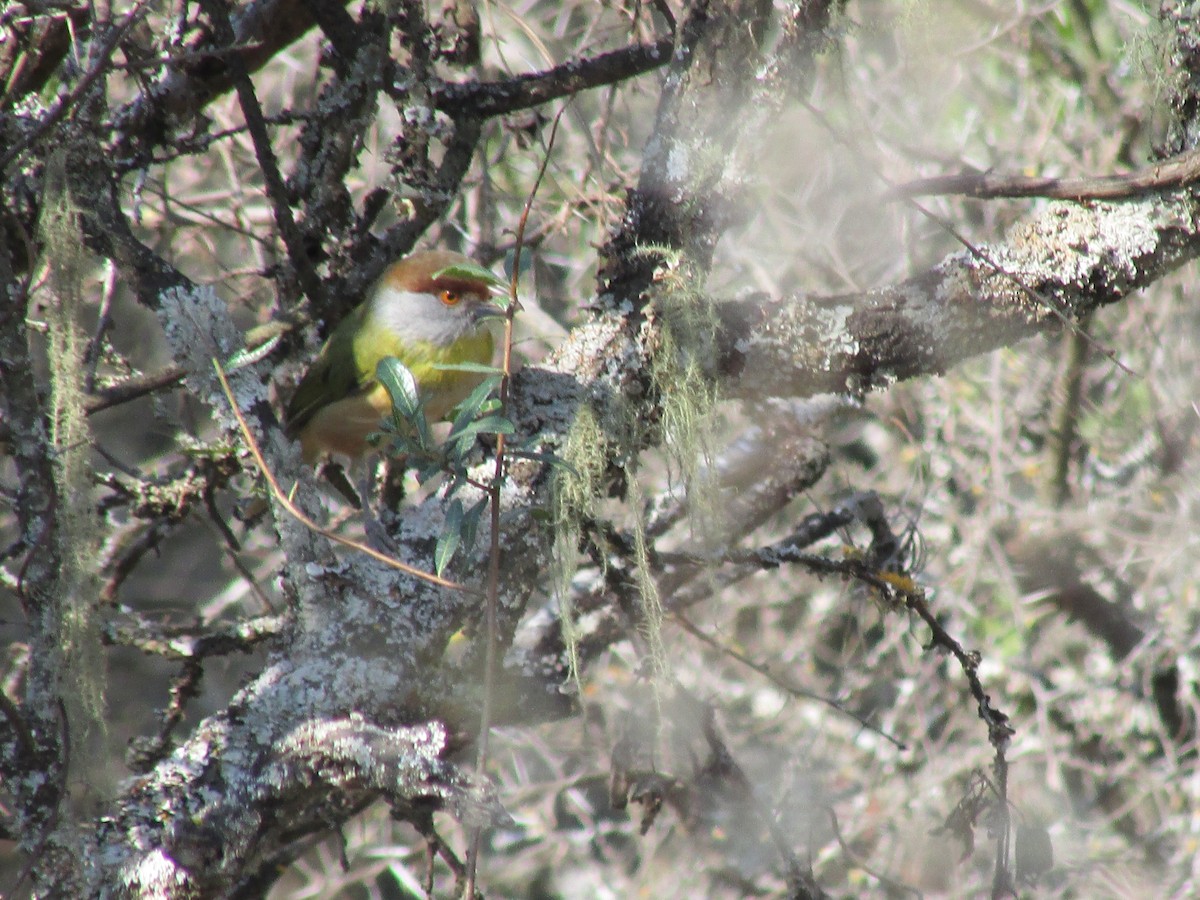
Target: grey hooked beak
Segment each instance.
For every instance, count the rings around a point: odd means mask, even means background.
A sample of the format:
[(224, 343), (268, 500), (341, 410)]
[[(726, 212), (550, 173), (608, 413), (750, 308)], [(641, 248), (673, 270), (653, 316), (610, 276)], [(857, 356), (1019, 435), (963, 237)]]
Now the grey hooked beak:
[(474, 306), (471, 310), (472, 320), (476, 325), (489, 319), (502, 319), (506, 316), (506, 312), (491, 302), (485, 302)]

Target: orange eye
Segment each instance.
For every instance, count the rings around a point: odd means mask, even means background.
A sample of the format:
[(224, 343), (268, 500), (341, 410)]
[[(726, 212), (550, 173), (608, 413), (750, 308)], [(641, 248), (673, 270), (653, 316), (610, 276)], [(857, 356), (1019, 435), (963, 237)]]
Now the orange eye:
[(451, 290), (443, 290), (440, 295), (440, 299), (443, 304), (449, 306), (457, 305), (461, 301), (461, 296), (458, 292)]

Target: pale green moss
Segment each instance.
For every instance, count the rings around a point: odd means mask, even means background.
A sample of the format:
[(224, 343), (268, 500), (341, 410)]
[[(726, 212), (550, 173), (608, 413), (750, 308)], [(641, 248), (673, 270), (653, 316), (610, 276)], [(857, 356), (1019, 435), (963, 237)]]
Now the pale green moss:
[(578, 631), (575, 625), (575, 613), (571, 601), (571, 581), (578, 565), (579, 543), (582, 524), (594, 516), (596, 504), (602, 494), (607, 442), (595, 412), (590, 406), (583, 404), (579, 409), (559, 453), (564, 464), (556, 467), (551, 495), (554, 538), (554, 591), (559, 603), (564, 642), (572, 681), (579, 687)]
[[(640, 252), (662, 258), (649, 307), (648, 328), (650, 385), (659, 402), (659, 418), (647, 427), (631, 407), (627, 412), (620, 402), (614, 403), (603, 426), (592, 407), (581, 407), (559, 454), (566, 464), (557, 468), (552, 496), (555, 543), (555, 593), (559, 602), (564, 639), (572, 680), (579, 684), (578, 634), (570, 602), (572, 578), (576, 569), (581, 526), (594, 517), (604, 489), (604, 474), (610, 445), (636, 447), (660, 441), (666, 452), (672, 483), (685, 490), (692, 530), (704, 539), (713, 537), (717, 506), (717, 485), (711, 477), (714, 415), (718, 394), (710, 361), (715, 359), (717, 320), (713, 306), (679, 264), (678, 256), (660, 248), (646, 248)], [(656, 698), (671, 672), (663, 636), (665, 612), (649, 559), (650, 549), (644, 520), (645, 494), (638, 476), (636, 458), (626, 460), (628, 507), (633, 511), (634, 573), (642, 608), (642, 633), (650, 660)], [(652, 437), (638, 431), (648, 427), (657, 432)]]
[(1175, 33), (1172, 23), (1164, 18), (1152, 18), (1144, 28), (1131, 39), (1124, 49), (1124, 54), (1140, 71), (1153, 90), (1155, 105), (1162, 105), (1178, 91), (1186, 88), (1180, 81), (1186, 78), (1185, 67), (1173, 65), (1172, 57), (1176, 50)]
[[(662, 634), (665, 612), (649, 561), (649, 552), (646, 537), (644, 517), (639, 514), (635, 516), (634, 535), (634, 546), (637, 580), (643, 615), (642, 631), (650, 658), (656, 704), (661, 708), (661, 688), (670, 674), (669, 660)], [(637, 512), (645, 508), (645, 499), (640, 481), (634, 476), (630, 481), (629, 498), (632, 506)]]
[[(665, 267), (659, 272), (651, 304), (657, 327), (657, 341), (650, 363), (650, 380), (659, 399), (661, 442), (666, 451), (671, 479), (683, 489), (693, 533), (706, 543), (714, 539), (718, 505), (717, 483), (710, 475), (713, 469), (714, 413), (719, 395), (711, 363), (716, 357), (717, 316), (711, 302), (688, 271), (667, 254)], [(638, 582), (644, 617), (643, 630), (655, 678), (656, 701), (671, 671), (662, 632), (665, 612), (649, 562), (642, 510), (646, 507), (639, 482), (634, 475), (630, 480), (631, 506), (637, 511), (634, 530)]]
[[(652, 386), (659, 403), (658, 428), (666, 455), (672, 489), (680, 489), (686, 499), (689, 522), (694, 535), (707, 544), (715, 539), (719, 502), (718, 485), (713, 475), (714, 418), (719, 395), (712, 362), (717, 356), (718, 319), (710, 298), (701, 291), (697, 279), (677, 255), (656, 247), (643, 251), (660, 256), (664, 261), (657, 274), (649, 308), (655, 328), (649, 371)], [(630, 470), (630, 506), (635, 512), (634, 533), (637, 580), (644, 618), (643, 631), (655, 676), (655, 697), (671, 671), (662, 634), (665, 612), (651, 568), (643, 514), (646, 504), (636, 471)]]
[(713, 456), (714, 412), (718, 397), (717, 387), (704, 363), (714, 358), (716, 321), (711, 306), (705, 299), (689, 295), (672, 294), (655, 304), (661, 312), (660, 342), (651, 364), (651, 379), (660, 398), (661, 428), (673, 480), (678, 480), (684, 490), (693, 531), (706, 542), (712, 538), (718, 503), (717, 485), (711, 477)]
[(87, 340), (77, 321), (77, 311), (82, 304), (84, 279), (90, 261), (85, 251), (79, 211), (67, 187), (64, 159), (61, 153), (51, 158), (47, 166), (45, 196), (39, 231), (54, 297), (47, 310), (47, 353), (50, 376), (49, 411), (50, 439), (59, 503), (54, 513), (60, 565), (50, 604), (60, 622), (60, 695), (67, 706), (74, 759), (86, 759), (81, 743), (95, 726), (103, 728), (105, 673), (95, 606), (99, 586), (94, 564), (100, 552), (102, 538), (97, 511), (90, 501), (92, 491), (91, 436), (84, 408), (84, 369)]

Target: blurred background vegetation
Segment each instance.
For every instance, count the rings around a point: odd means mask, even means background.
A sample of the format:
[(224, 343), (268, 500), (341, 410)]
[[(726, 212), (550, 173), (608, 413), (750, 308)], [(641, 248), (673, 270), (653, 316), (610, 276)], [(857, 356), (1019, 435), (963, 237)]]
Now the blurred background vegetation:
[[(1027, 841), (1049, 834), (1054, 860), (1026, 890), (1035, 897), (1188, 897), (1200, 892), (1196, 689), (1200, 604), (1192, 567), (1198, 546), (1195, 270), (1187, 269), (1086, 322), (1086, 333), (1038, 338), (846, 406), (814, 427), (834, 455), (826, 478), (756, 535), (717, 534), (725, 542), (763, 545), (852, 491), (876, 490), (893, 512), (893, 528), (919, 533), (922, 581), (945, 628), (982, 656), (981, 674), (994, 702), (1013, 719), (1009, 799)], [(784, 897), (787, 868), (763, 823), (770, 817), (832, 896), (976, 896), (988, 893), (996, 849), (991, 834), (946, 825), (962, 802), (978, 794), (994, 754), (956, 664), (926, 648), (926, 629), (859, 586), (784, 569), (756, 574), (687, 613), (712, 644), (667, 620), (665, 634), (671, 684), (666, 698), (646, 686), (637, 641), (618, 641), (584, 675), (583, 712), (575, 719), (501, 731), (491, 750), (500, 795), (516, 824), (491, 834), (481, 862), (481, 887), (495, 897)], [(1057, 2), (860, 0), (845, 5), (810, 91), (773, 125), (760, 158), (742, 174), (751, 214), (723, 237), (708, 287), (715, 295), (858, 292), (917, 273), (962, 247), (943, 221), (974, 243), (995, 239), (1045, 201), (928, 198), (912, 204), (884, 199), (889, 187), (919, 177), (973, 170), (1052, 175), (1105, 174), (1143, 165), (1167, 141), (1163, 31), (1147, 3), (1070, 0)], [(537, 361), (582, 317), (595, 289), (595, 252), (623, 211), (655, 113), (660, 75), (654, 72), (572, 98), (530, 214), (518, 356)], [(237, 97), (232, 92), (207, 106), (207, 129), (122, 182), (142, 239), (197, 283), (212, 284), (247, 329), (279, 311), (273, 268), (285, 259)], [(242, 474), (212, 504), (238, 536), (236, 548), (203, 507), (157, 518), (152, 529), (126, 509), (124, 539), (143, 549), (115, 582), (112, 601), (174, 624), (209, 624), (279, 608), (277, 542), (269, 524), (237, 525), (232, 510), (254, 481)], [(478, 3), (484, 75), (526, 73), (661, 35), (666, 26), (654, 3), (527, 0)], [(511, 257), (515, 225), (541, 165), (554, 106), (489, 121), (461, 191), (421, 244), (458, 247), (499, 270)], [(424, 839), (378, 804), (308, 852), (273, 888), (270, 897), (421, 897), (427, 864)], [(607, 783), (615, 748), (659, 701), (670, 733), (657, 736), (663, 772), (682, 772), (704, 755), (703, 710), (712, 709), (751, 798), (714, 797), (706, 808), (664, 811), (641, 835), (638, 810), (613, 810)], [(174, 389), (94, 414), (97, 495), (124, 477), (170, 482), (214, 428), (203, 405)], [(94, 735), (81, 803), (100, 803), (125, 776), (128, 742), (156, 729), (179, 665), (128, 647), (109, 646), (107, 729)], [(171, 364), (157, 319), (136, 303), (110, 266), (96, 260), (83, 328), (95, 335), (102, 305), (112, 323), (98, 343), (97, 384)], [(253, 75), (278, 155), (286, 165), (327, 75), (315, 29)], [(363, 136), (365, 149), (346, 184), (356, 209), (381, 185), (396, 192), (374, 227), (387, 227), (407, 189), (389, 181), (403, 113), (384, 99)], [(221, 707), (261, 656), (212, 658), (182, 727)], [(805, 420), (805, 405), (720, 406), (715, 456), (755, 423)], [(0, 631), (12, 670), (19, 668), (24, 623), (11, 589), (0, 590)], [(277, 382), (284, 397), (315, 346), (315, 336), (278, 366)], [(146, 29), (166, 29), (171, 10), (165, 2), (145, 19)], [(25, 864), (0, 846), (5, 885)], [(15, 497), (11, 464), (0, 461), (3, 497)], [(0, 545), (14, 542), (10, 515), (0, 508)], [(447, 817), (442, 836), (460, 848), (467, 839)], [(647, 461), (669, 491), (671, 463)], [(317, 266), (350, 266), (331, 249)], [(140, 75), (129, 59), (129, 97)], [(437, 866), (439, 891), (452, 880)]]

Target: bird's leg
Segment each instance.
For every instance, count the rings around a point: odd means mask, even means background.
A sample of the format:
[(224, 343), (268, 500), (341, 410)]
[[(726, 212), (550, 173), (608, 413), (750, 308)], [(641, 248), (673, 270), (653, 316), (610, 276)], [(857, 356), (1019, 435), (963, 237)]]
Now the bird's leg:
[(386, 461), (384, 473), (381, 482), (381, 504), (384, 509), (395, 510), (401, 506), (407, 495), (405, 479), (409, 467), (408, 463), (409, 459), (407, 455), (390, 456)]
[(321, 468), (321, 474), (332, 488), (355, 509), (362, 509), (366, 496), (360, 488), (357, 494), (340, 462), (327, 461)]
[(377, 460), (373, 459), (369, 462), (363, 462), (359, 484), (359, 492), (362, 499), (362, 517), (364, 529), (369, 542), (378, 549), (395, 555), (397, 548), (388, 535), (386, 527), (373, 506), (372, 499), (375, 492), (376, 474), (380, 468)]

